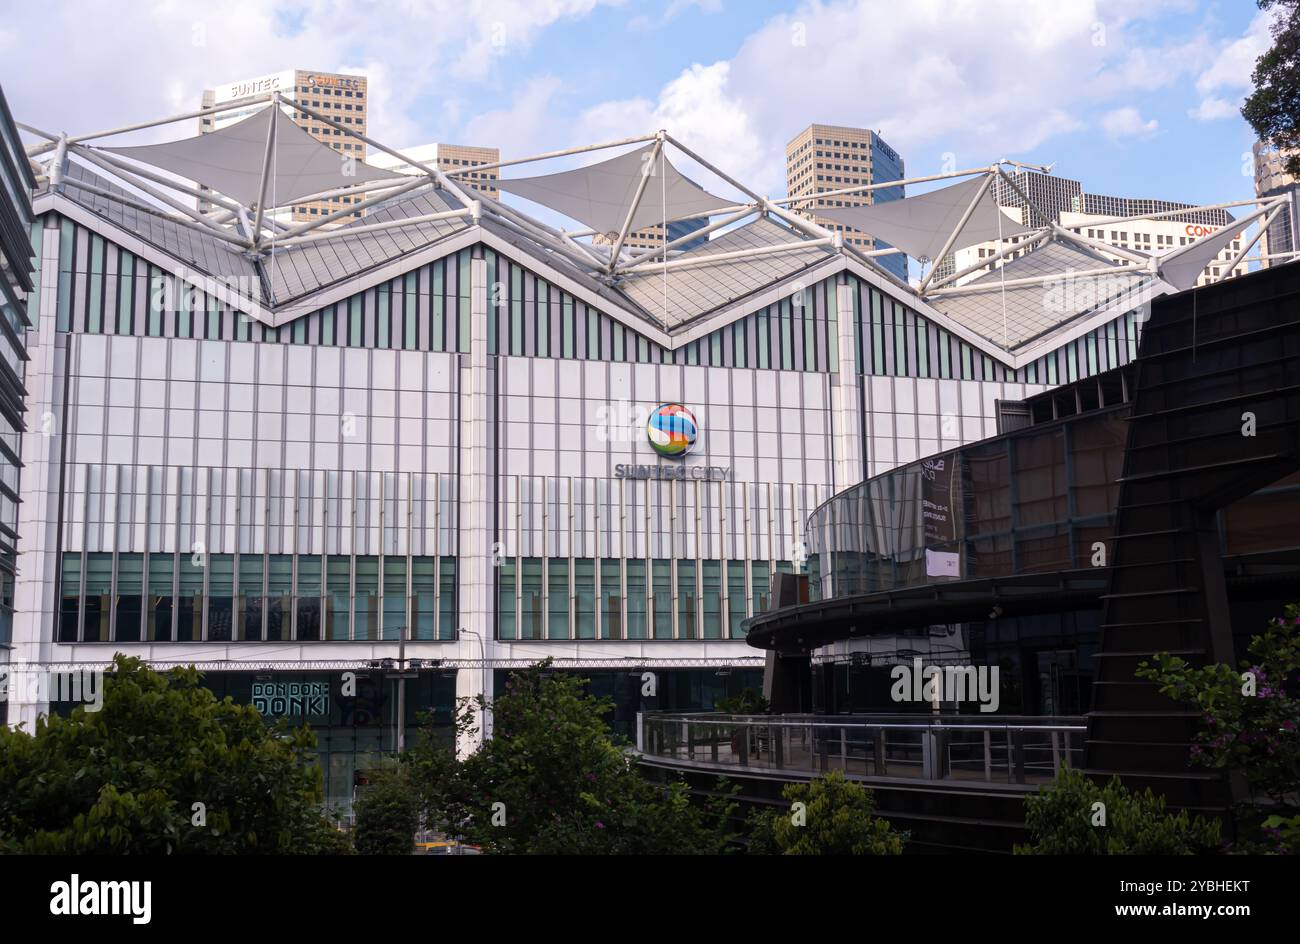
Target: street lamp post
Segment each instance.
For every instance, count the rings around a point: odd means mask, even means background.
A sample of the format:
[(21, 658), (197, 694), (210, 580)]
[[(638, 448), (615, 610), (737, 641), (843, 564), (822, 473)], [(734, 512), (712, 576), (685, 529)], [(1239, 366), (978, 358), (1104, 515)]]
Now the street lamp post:
[(484, 739), (487, 735), (486, 726), (486, 673), (487, 669), (483, 637), (479, 633), (462, 627), (459, 631), (460, 634), (472, 636), (478, 641), (480, 653), (480, 664), (481, 680), (480, 696), (481, 722), (480, 737)]
[[(418, 678), (418, 668), (408, 668), (405, 653), (406, 627), (402, 627), (399, 636), (399, 649), (396, 667), (396, 671), (385, 672), (385, 678), (397, 681), (397, 697), (395, 727), (395, 751), (400, 754), (404, 751), (405, 733), (405, 688), (407, 679)], [(383, 663), (387, 669), (392, 661), (385, 659)], [(412, 660), (417, 666), (421, 660)]]

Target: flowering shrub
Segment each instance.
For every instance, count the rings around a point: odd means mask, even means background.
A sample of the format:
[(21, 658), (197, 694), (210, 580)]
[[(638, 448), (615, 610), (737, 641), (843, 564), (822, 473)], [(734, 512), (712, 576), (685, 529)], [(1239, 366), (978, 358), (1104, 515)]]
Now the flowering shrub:
[(1282, 811), (1262, 823), (1264, 838), (1272, 852), (1300, 852), (1300, 817), (1290, 816), (1300, 804), (1300, 655), (1300, 605), (1288, 605), (1284, 617), (1272, 620), (1266, 633), (1253, 638), (1240, 672), (1223, 663), (1195, 668), (1181, 658), (1164, 653), (1155, 655), (1155, 664), (1142, 663), (1136, 677), (1157, 682), (1161, 692), (1182, 703), (1196, 705), (1204, 721), (1191, 750), (1191, 760), (1197, 765), (1242, 774), (1251, 792), (1252, 805), (1272, 806)]

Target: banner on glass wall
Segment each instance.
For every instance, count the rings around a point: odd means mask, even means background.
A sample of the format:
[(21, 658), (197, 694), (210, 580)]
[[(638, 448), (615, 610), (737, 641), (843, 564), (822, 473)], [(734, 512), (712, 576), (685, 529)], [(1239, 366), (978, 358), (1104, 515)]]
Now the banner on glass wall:
[(954, 516), (954, 499), (955, 481), (952, 474), (953, 454), (945, 454), (921, 461), (921, 488), (923, 530), (926, 549), (926, 576), (960, 576), (960, 555), (958, 551), (937, 550), (933, 546), (950, 546), (958, 539)]

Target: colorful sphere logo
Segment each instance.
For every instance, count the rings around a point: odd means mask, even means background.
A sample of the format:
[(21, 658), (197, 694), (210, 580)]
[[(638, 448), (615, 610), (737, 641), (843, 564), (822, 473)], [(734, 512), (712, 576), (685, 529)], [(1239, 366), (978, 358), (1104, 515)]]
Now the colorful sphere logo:
[(672, 458), (684, 457), (695, 444), (698, 434), (698, 425), (694, 414), (682, 404), (670, 403), (661, 405), (653, 411), (647, 423), (647, 435), (653, 449), (661, 456)]

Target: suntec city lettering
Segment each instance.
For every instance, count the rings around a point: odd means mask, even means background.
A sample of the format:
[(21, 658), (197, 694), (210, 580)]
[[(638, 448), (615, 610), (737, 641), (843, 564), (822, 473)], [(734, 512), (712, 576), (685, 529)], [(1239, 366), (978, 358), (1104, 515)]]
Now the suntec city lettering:
[(644, 479), (726, 481), (731, 478), (731, 467), (711, 466), (687, 466), (674, 464), (642, 465), (620, 464), (614, 467), (614, 477), (622, 479)]

